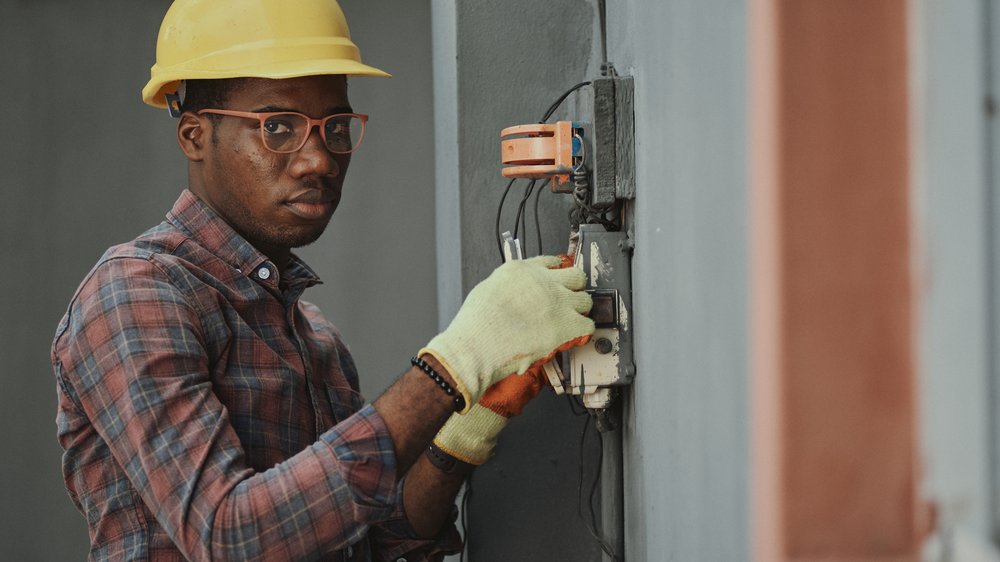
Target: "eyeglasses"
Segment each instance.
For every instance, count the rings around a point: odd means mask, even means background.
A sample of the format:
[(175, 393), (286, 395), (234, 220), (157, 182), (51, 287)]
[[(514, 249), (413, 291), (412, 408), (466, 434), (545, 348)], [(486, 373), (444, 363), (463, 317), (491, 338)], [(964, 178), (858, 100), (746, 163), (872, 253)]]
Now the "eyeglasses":
[(213, 109), (198, 110), (198, 114), (215, 114), (259, 120), (262, 142), (267, 149), (277, 153), (291, 153), (299, 151), (305, 144), (314, 126), (318, 126), (325, 145), (329, 151), (335, 154), (347, 154), (357, 150), (363, 138), (368, 115), (348, 113), (330, 115), (319, 119), (313, 119), (303, 114), (291, 112), (278, 112), (260, 113)]

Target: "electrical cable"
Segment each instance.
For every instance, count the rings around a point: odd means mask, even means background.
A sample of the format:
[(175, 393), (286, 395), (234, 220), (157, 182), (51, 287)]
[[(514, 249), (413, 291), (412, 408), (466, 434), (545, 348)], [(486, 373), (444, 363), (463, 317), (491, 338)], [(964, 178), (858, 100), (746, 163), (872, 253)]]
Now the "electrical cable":
[[(600, 482), (603, 466), (603, 462), (598, 462), (596, 471), (588, 500), (588, 506), (591, 519), (591, 528), (592, 532), (596, 531), (596, 524), (597, 520), (594, 502), (598, 486)], [(604, 442), (602, 433), (598, 430), (599, 451), (598, 458), (599, 460), (603, 458), (603, 446)]]
[[(573, 86), (556, 99), (551, 106), (547, 109), (539, 123), (545, 124), (548, 120), (569, 95), (583, 87), (591, 85), (592, 81), (584, 81)], [(538, 236), (538, 254), (541, 255), (543, 251), (540, 222), (538, 211), (538, 205), (541, 188), (536, 194), (535, 209), (535, 220), (536, 232)]]
[(521, 215), (521, 227), (520, 231), (523, 233), (524, 241), (522, 245), (522, 249), (526, 254), (527, 250), (528, 235), (527, 228), (527, 215), (526, 208), (527, 202), (535, 188), (536, 181), (533, 180), (526, 191), (525, 195), (520, 204), (518, 213)]
[(601, 69), (602, 75), (607, 76), (609, 66), (607, 52), (607, 36), (606, 13), (606, 0), (599, 0), (598, 3), (601, 52), (602, 60)]
[[(514, 178), (509, 181), (499, 203), (496, 215), (495, 228), (495, 233), (498, 251), (502, 263), (504, 259), (501, 230), (500, 231), (501, 216), (505, 202), (510, 190), (517, 178)], [(557, 98), (553, 104), (547, 109), (539, 123), (545, 123), (565, 100), (569, 95), (583, 87), (591, 85), (591, 81), (584, 81), (573, 86)], [(540, 225), (537, 213), (536, 214), (536, 232), (541, 232)], [(539, 242), (539, 249), (541, 247)]]
[(602, 432), (598, 431), (599, 447), (597, 469), (591, 489), (589, 498), (590, 524), (590, 531), (592, 536), (599, 544), (602, 550), (611, 558), (613, 562), (618, 562), (618, 558), (613, 548), (608, 542), (599, 529), (597, 523), (596, 511), (594, 505), (594, 499), (601, 480), (603, 462), (604, 446), (604, 437)]
[(585, 454), (586, 438), (592, 418), (589, 415), (584, 422), (584, 426), (580, 434), (579, 451), (579, 477), (577, 489), (577, 512), (578, 516), (581, 520), (585, 521), (582, 508), (583, 486), (585, 478)]
[(597, 490), (601, 480), (603, 455), (604, 449), (604, 439), (602, 434), (598, 431), (599, 444), (597, 468), (587, 501), (589, 521), (583, 512), (583, 483), (585, 479), (585, 453), (588, 430), (593, 420), (593, 416), (588, 416), (584, 423), (584, 427), (581, 433), (579, 448), (579, 459), (580, 473), (577, 490), (577, 514), (586, 525), (588, 531), (598, 544), (603, 552), (609, 556), (613, 562), (618, 562), (618, 558), (613, 548), (602, 534), (598, 528), (596, 510), (594, 504)]
[(540, 194), (544, 189), (540, 187), (535, 193), (534, 210), (534, 217), (536, 229), (537, 245), (538, 250), (536, 255), (543, 255), (543, 247), (542, 238), (539, 215), (539, 206)]
[[(575, 396), (571, 395), (567, 395), (567, 403), (570, 409), (574, 416), (582, 416), (590, 414), (583, 405), (579, 403), (579, 398)], [(580, 410), (576, 410), (579, 406)]]
[(501, 215), (506, 198), (517, 178), (514, 178), (509, 181), (504, 191), (497, 210), (495, 228), (496, 241), (501, 263), (504, 263), (504, 256), (501, 233), (500, 229)]
[(536, 179), (532, 179), (529, 184), (518, 206), (518, 210), (515, 219), (513, 235), (516, 240), (521, 232), (526, 237), (527, 235), (527, 230), (524, 222), (526, 218), (525, 208), (527, 200), (529, 199), (534, 189), (537, 181)]
[(559, 97), (548, 109), (539, 123), (545, 123), (569, 95), (582, 87), (591, 85), (591, 81), (584, 81), (573, 86)]

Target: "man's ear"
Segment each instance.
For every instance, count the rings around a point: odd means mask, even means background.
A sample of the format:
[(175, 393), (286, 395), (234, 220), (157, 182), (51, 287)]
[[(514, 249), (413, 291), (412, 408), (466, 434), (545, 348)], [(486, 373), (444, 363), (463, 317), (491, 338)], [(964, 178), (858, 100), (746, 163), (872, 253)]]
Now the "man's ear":
[(210, 119), (202, 117), (190, 112), (186, 112), (181, 115), (177, 130), (177, 139), (182, 151), (191, 162), (199, 162), (203, 160), (207, 145), (210, 140), (212, 123)]

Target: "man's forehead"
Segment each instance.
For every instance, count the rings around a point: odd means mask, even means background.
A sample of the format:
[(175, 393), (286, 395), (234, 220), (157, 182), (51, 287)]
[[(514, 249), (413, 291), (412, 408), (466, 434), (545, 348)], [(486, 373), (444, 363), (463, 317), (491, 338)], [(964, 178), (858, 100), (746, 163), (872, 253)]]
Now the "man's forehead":
[(319, 75), (282, 79), (250, 78), (242, 79), (240, 86), (232, 91), (229, 99), (230, 105), (253, 106), (257, 108), (265, 106), (277, 106), (291, 109), (327, 111), (333, 109), (339, 109), (349, 106), (346, 77), (342, 75)]

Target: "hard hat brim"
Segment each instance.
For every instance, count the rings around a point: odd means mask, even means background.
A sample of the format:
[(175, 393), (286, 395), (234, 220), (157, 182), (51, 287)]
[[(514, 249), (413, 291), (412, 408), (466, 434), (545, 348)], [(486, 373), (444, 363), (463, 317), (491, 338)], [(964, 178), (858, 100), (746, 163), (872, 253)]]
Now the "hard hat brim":
[(165, 95), (177, 92), (182, 81), (193, 79), (259, 78), (276, 79), (284, 79), (308, 76), (331, 75), (391, 77), (391, 74), (374, 67), (350, 60), (340, 60), (321, 59), (301, 61), (291, 64), (287, 62), (275, 62), (271, 64), (255, 64), (253, 70), (245, 69), (237, 69), (230, 72), (221, 72), (217, 70), (193, 70), (189, 68), (160, 69), (155, 65), (150, 73), (157, 78), (149, 81), (142, 91), (143, 102), (154, 107), (163, 109), (167, 107)]

